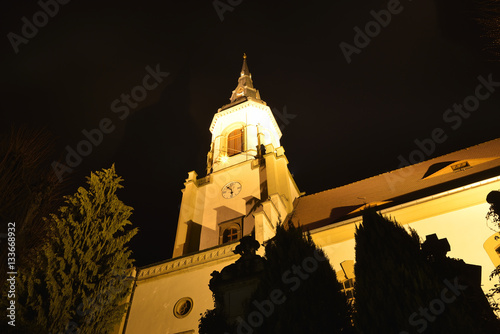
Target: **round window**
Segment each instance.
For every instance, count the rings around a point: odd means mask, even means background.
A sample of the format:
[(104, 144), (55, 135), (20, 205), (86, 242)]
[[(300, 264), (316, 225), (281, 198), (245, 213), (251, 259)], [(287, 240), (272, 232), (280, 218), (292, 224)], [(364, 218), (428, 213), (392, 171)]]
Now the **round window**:
[(192, 299), (188, 297), (184, 297), (177, 301), (174, 307), (173, 312), (174, 310), (174, 315), (178, 318), (183, 318), (187, 316), (191, 311), (193, 307), (193, 301)]

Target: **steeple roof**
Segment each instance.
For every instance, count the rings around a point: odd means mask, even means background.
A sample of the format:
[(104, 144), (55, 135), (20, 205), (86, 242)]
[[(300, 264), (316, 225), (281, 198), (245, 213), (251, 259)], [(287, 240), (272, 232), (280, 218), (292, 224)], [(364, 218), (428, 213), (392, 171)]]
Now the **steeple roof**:
[(241, 73), (240, 75), (242, 76), (246, 75), (251, 77), (251, 75), (249, 71), (246, 59), (247, 58), (245, 52), (243, 55), (243, 63)]
[(260, 100), (260, 95), (257, 89), (254, 88), (251, 74), (248, 67), (246, 53), (243, 56), (243, 63), (239, 78), (238, 79), (238, 84), (236, 88), (232, 92), (230, 99), (230, 104), (233, 104), (235, 102), (240, 103), (238, 102), (246, 101), (249, 97), (255, 99)]

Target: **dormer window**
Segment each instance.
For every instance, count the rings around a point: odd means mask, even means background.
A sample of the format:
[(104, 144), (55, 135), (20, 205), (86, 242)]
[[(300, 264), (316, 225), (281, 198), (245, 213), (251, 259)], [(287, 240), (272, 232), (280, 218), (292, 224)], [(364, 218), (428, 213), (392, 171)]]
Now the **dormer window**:
[(222, 238), (222, 244), (234, 241), (237, 241), (239, 236), (239, 232), (237, 228), (232, 227), (225, 230), (224, 230)]
[(242, 217), (240, 217), (220, 224), (219, 229), (219, 244), (223, 244), (233, 242), (238, 240), (242, 238)]
[(451, 168), (454, 172), (461, 171), (462, 171), (471, 167), (469, 163), (467, 161), (463, 161), (465, 162), (462, 162), (452, 165)]
[(229, 133), (227, 141), (227, 156), (232, 156), (241, 153), (243, 150), (243, 129), (238, 129)]

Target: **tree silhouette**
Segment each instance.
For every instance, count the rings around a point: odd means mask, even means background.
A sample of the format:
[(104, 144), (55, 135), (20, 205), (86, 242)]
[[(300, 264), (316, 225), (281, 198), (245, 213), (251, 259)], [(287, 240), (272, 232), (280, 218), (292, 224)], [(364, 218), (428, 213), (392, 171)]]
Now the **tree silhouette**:
[(23, 322), (18, 326), (31, 333), (108, 333), (121, 318), (126, 309), (124, 298), (128, 295), (132, 282), (129, 277), (132, 267), (131, 252), (126, 245), (138, 230), (125, 228), (132, 223), (128, 220), (133, 209), (119, 200), (115, 193), (120, 188), (122, 179), (117, 176), (113, 164), (111, 168), (93, 173), (87, 178), (88, 188), (80, 187), (75, 194), (65, 197), (65, 204), (61, 206), (57, 214), (51, 214), (47, 221), (50, 225), (49, 238), (30, 270), (19, 273), (18, 294), (18, 319)]
[[(215, 309), (207, 311), (200, 321), (200, 334), (258, 333), (294, 334), (299, 333), (353, 333), (350, 316), (351, 309), (337, 279), (336, 274), (322, 250), (316, 246), (308, 232), (304, 233), (301, 227), (296, 227), (291, 223), (286, 226), (279, 224), (276, 229), (276, 235), (265, 243), (265, 260), (254, 253), (259, 244), (250, 236), (244, 237), (235, 251), (243, 256), (233, 264), (227, 266), (220, 272), (211, 273), (213, 277), (210, 283), (210, 289), (214, 292)], [(236, 315), (225, 304), (228, 285), (236, 286), (242, 287), (237, 295), (246, 297), (240, 298), (244, 311)], [(252, 280), (258, 273), (256, 285)], [(248, 294), (250, 284), (255, 286)]]
[(314, 242), (309, 232), (304, 233), (301, 227), (295, 227), (291, 222), (286, 226), (279, 224), (276, 229), (276, 235), (265, 244), (265, 267), (261, 281), (249, 305), (245, 321), (251, 325), (259, 325), (257, 313), (264, 315), (262, 325), (253, 327), (254, 333), (348, 333), (352, 330), (350, 318), (350, 307), (338, 281), (336, 275), (325, 254)]
[[(465, 290), (469, 287), (464, 284), (459, 273), (449, 270), (438, 273), (429, 263), (425, 253), (421, 251), (420, 238), (413, 229), (409, 233), (399, 224), (378, 214), (372, 210), (366, 210), (363, 215), (363, 223), (356, 228), (355, 239), (356, 243), (355, 284), (355, 324), (359, 333), (483, 333), (479, 319), (473, 319), (472, 310), (465, 295), (473, 289)], [(436, 253), (445, 256), (447, 250)]]

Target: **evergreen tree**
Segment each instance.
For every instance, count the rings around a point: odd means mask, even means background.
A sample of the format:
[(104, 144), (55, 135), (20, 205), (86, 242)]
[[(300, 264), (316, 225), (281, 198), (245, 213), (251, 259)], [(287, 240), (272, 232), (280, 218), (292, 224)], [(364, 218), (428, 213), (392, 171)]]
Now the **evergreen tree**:
[[(388, 219), (368, 209), (363, 215), (363, 223), (356, 228), (355, 239), (356, 244), (355, 283), (355, 324), (359, 332), (364, 334), (373, 333), (483, 333), (478, 328), (478, 322), (473, 320), (469, 314), (471, 310), (465, 302), (461, 283), (451, 278), (445, 283), (442, 277), (433, 271), (422, 251), (418, 234), (412, 229), (409, 233), (396, 222)], [(452, 286), (454, 287), (458, 295), (454, 296)], [(446, 298), (446, 302), (441, 299)]]
[[(265, 269), (260, 283), (248, 307), (248, 312), (244, 320), (253, 327), (254, 333), (281, 333), (285, 334), (306, 333), (347, 333), (351, 330), (350, 309), (346, 298), (337, 279), (336, 274), (323, 251), (314, 244), (309, 232), (303, 234), (302, 227), (296, 227), (291, 223), (286, 227), (280, 224), (277, 227), (275, 236), (265, 244)], [(262, 325), (259, 325), (259, 317), (257, 313), (261, 314), (263, 319)]]
[(117, 177), (114, 166), (92, 174), (87, 178), (88, 188), (80, 187), (74, 195), (65, 197), (65, 203), (56, 214), (51, 214), (47, 221), (50, 225), (50, 238), (37, 257), (37, 265), (32, 267), (30, 271), (19, 273), (18, 296), (18, 319), (23, 319), (22, 328), (32, 333), (108, 333), (116, 323), (120, 321), (126, 309), (124, 301), (130, 290), (132, 282), (130, 276), (133, 261), (130, 257), (131, 252), (126, 245), (138, 230), (125, 228), (132, 223), (128, 220), (133, 209), (119, 200), (115, 193), (121, 186), (122, 177)]

